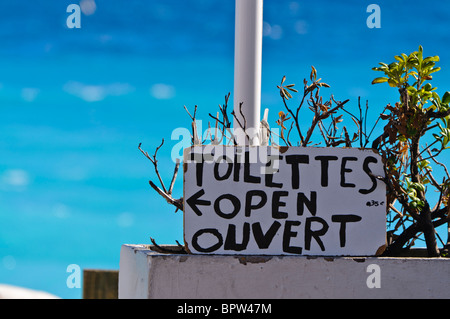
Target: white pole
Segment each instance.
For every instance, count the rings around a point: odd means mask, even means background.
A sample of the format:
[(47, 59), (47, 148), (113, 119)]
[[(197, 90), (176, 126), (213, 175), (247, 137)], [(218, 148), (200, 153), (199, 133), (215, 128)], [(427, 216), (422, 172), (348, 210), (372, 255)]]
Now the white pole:
[[(261, 100), (261, 76), (262, 54), (263, 6), (263, 0), (236, 0), (235, 25), (235, 55), (234, 78), (234, 112), (239, 121), (234, 120), (234, 129), (240, 128), (245, 122), (246, 132), (250, 138), (250, 142), (242, 131), (236, 134), (237, 141), (239, 145), (259, 145), (260, 114)], [(239, 108), (242, 102), (242, 109)]]

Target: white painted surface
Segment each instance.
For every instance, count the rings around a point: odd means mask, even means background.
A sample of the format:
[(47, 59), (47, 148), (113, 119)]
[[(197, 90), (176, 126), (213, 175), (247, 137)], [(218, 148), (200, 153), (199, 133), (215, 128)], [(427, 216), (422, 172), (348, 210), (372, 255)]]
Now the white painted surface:
[(149, 269), (151, 265), (151, 257), (149, 260), (148, 256), (152, 254), (152, 250), (145, 250), (145, 246), (122, 245), (120, 256), (119, 287), (119, 295), (125, 298), (132, 299), (138, 299), (148, 295), (149, 283)]
[[(235, 10), (235, 55), (234, 78), (234, 111), (238, 118), (241, 125), (245, 125), (239, 107), (242, 102), (242, 113), (246, 121), (246, 128), (253, 128), (247, 132), (253, 139), (251, 145), (259, 145), (259, 141), (258, 136), (260, 124), (261, 90), (262, 47), (263, 31), (263, 0), (236, 0)], [(249, 143), (244, 134), (237, 134), (237, 140), (239, 145), (245, 145)], [(234, 124), (234, 129), (240, 128), (239, 124), (235, 119)]]
[(0, 299), (60, 299), (60, 298), (52, 294), (42, 291), (29, 289), (27, 288), (9, 285), (4, 284), (0, 284)]
[(191, 253), (226, 254), (287, 255), (374, 256), (380, 247), (386, 244), (386, 185), (371, 175), (384, 176), (381, 157), (372, 151), (350, 148), (288, 147), (281, 150), (271, 147), (233, 147), (208, 145), (193, 147), (185, 150), (184, 169), (184, 240)]
[[(212, 298), (228, 299), (233, 298), (243, 299), (274, 298), (404, 298), (408, 299), (421, 298), (450, 298), (450, 260), (442, 258), (386, 258), (374, 257), (360, 258), (338, 257), (274, 256), (224, 256), (159, 254), (142, 245), (122, 245), (119, 278), (119, 298), (180, 298), (184, 299), (197, 298), (203, 299)], [(368, 278), (374, 274), (372, 265), (378, 266), (380, 275), (379, 282), (380, 288), (369, 288), (367, 284)]]

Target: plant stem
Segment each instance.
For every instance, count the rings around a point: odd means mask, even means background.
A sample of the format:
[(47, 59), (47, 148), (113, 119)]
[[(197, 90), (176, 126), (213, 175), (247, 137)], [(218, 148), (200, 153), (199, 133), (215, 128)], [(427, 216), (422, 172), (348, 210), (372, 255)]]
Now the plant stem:
[[(430, 257), (439, 257), (440, 253), (438, 248), (436, 239), (435, 230), (431, 218), (431, 214), (430, 207), (423, 191), (417, 191), (418, 196), (420, 200), (424, 202), (423, 206), (420, 210), (419, 217), (420, 217), (418, 221), (421, 225), (424, 235), (426, 243), (428, 255)], [(411, 177), (411, 181), (415, 183), (420, 183), (419, 169), (418, 166), (420, 150), (419, 149), (419, 145), (420, 135), (418, 134), (412, 137), (410, 153), (411, 157), (410, 165)]]

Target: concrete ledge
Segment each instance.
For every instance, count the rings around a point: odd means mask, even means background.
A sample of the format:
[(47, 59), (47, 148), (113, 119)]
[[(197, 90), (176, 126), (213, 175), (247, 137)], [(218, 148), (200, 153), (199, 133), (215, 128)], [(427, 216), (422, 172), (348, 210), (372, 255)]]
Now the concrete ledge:
[[(123, 245), (121, 249), (119, 279), (119, 298), (137, 298), (141, 299), (156, 298), (187, 299), (191, 298), (204, 299), (210, 298), (225, 299), (266, 299), (289, 298), (450, 298), (450, 260), (442, 258), (399, 258), (365, 257), (360, 258), (342, 257), (265, 256), (189, 255), (160, 253), (150, 250), (149, 245)], [(379, 283), (379, 288), (373, 287), (374, 282)]]

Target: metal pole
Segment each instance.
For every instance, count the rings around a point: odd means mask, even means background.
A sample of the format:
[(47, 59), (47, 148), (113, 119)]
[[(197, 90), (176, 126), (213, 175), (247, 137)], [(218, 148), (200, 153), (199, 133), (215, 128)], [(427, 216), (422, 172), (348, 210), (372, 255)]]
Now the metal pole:
[[(234, 124), (235, 135), (239, 145), (260, 145), (260, 140), (259, 135), (260, 127), (261, 85), (262, 50), (263, 8), (263, 0), (236, 0), (235, 25), (235, 55), (234, 78), (234, 111), (235, 115)], [(239, 129), (245, 127), (245, 132)]]

